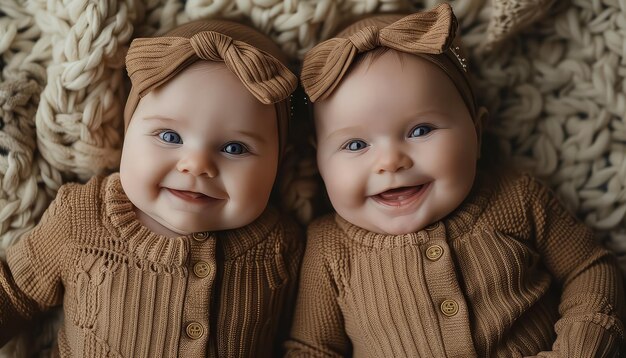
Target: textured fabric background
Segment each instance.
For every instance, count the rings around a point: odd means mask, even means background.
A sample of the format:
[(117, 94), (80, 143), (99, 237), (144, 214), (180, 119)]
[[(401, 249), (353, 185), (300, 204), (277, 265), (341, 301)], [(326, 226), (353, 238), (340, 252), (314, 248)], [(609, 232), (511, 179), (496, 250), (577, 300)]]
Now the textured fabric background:
[[(122, 139), (122, 112), (125, 98), (124, 57), (132, 37), (156, 35), (188, 20), (211, 17), (246, 18), (275, 39), (296, 61), (317, 42), (326, 38), (344, 20), (370, 12), (388, 12), (433, 6), (437, 1), (373, 0), (0, 0), (0, 258), (7, 246), (35, 224), (62, 183), (116, 170), (119, 162)], [(495, 134), (510, 163), (529, 170), (552, 186), (568, 208), (598, 232), (598, 239), (619, 255), (622, 268), (626, 271), (626, 100), (624, 92), (626, 77), (626, 0), (451, 0), (460, 23), (471, 67), (479, 79), (479, 99), (492, 113), (489, 131)], [(314, 199), (316, 195), (315, 169), (311, 158), (298, 145), (293, 148), (280, 192), (281, 200), (306, 223), (315, 213)], [(54, 324), (39, 324), (0, 351), (0, 356), (14, 357), (44, 351), (54, 337)]]

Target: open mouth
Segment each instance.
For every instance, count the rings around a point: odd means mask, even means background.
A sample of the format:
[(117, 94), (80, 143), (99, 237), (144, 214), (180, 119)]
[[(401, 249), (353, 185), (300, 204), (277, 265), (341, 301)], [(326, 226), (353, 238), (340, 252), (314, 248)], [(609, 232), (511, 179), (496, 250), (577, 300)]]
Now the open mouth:
[(375, 201), (381, 204), (394, 207), (400, 207), (408, 205), (414, 202), (421, 197), (421, 194), (425, 191), (429, 184), (422, 184), (422, 185), (390, 189), (373, 196), (372, 197)]
[(167, 188), (168, 191), (174, 195), (186, 201), (194, 203), (204, 203), (219, 200), (219, 199), (208, 196), (201, 193), (191, 191), (179, 190), (175, 189)]

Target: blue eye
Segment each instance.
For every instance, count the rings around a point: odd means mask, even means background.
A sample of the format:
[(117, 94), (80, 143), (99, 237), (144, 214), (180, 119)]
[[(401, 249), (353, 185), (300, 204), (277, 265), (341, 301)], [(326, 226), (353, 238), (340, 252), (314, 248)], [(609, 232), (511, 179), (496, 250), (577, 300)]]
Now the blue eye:
[(425, 125), (420, 125), (414, 128), (413, 128), (409, 136), (410, 137), (418, 137), (423, 136), (431, 132), (433, 129), (432, 127)]
[(363, 149), (367, 147), (367, 143), (362, 140), (351, 140), (344, 145), (343, 148), (349, 151), (358, 151)]
[(233, 142), (226, 144), (222, 149), (223, 152), (234, 155), (240, 155), (249, 152), (245, 145), (241, 143), (236, 142)]
[(173, 131), (166, 130), (159, 133), (158, 135), (160, 139), (167, 143), (178, 144), (182, 144), (182, 139), (179, 134)]

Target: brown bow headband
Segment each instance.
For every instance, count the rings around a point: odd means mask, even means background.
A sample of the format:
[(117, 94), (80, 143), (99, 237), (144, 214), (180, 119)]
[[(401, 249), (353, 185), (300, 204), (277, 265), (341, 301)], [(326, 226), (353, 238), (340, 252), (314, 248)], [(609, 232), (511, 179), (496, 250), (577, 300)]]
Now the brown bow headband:
[(241, 81), (246, 88), (261, 102), (265, 104), (277, 103), (286, 99), (295, 90), (297, 83), (297, 78), (286, 66), (273, 56), (245, 42), (236, 40), (229, 36), (215, 31), (200, 31), (189, 37), (181, 37), (175, 36), (169, 37), (139, 38), (134, 40), (131, 45), (126, 58), (127, 70), (132, 83), (132, 87), (125, 110), (125, 126), (127, 127), (140, 98), (167, 81), (196, 61), (201, 60), (223, 62)]
[[(451, 46), (455, 38), (458, 23), (449, 4), (443, 3), (429, 11), (418, 12), (407, 16), (380, 15), (378, 19), (360, 21), (352, 26), (362, 25), (359, 30), (348, 35), (335, 37), (319, 44), (306, 54), (302, 70), (301, 79), (306, 93), (313, 102), (327, 98), (335, 89), (359, 54), (381, 47), (386, 47), (401, 52), (420, 56), (434, 63), (447, 73), (459, 90), (473, 118), (476, 110), (474, 97), (466, 70), (465, 60), (461, 58), (458, 48), (454, 51)], [(388, 25), (382, 18), (400, 18)], [(367, 26), (364, 24), (377, 24)]]

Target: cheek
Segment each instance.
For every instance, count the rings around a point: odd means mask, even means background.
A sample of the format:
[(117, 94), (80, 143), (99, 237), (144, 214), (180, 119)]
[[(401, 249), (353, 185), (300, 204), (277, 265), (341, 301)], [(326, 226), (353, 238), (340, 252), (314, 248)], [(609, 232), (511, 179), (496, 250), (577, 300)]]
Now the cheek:
[(352, 164), (363, 159), (354, 158), (351, 160), (335, 160), (337, 159), (326, 160), (320, 167), (320, 173), (323, 179), (329, 196), (332, 202), (336, 204), (349, 205), (357, 205), (363, 201), (365, 194), (367, 178), (363, 172), (363, 168), (356, 167)]
[(130, 141), (124, 144), (123, 152), (120, 166), (120, 170), (125, 190), (130, 197), (132, 194), (147, 193), (158, 184), (166, 172), (168, 157), (162, 153), (159, 153), (137, 142)]
[[(268, 198), (276, 178), (276, 174), (277, 160), (269, 159), (244, 165), (232, 162), (224, 165), (220, 172), (221, 179), (226, 190), (230, 198), (236, 200), (245, 205), (260, 204), (266, 205), (266, 199)], [(251, 203), (250, 200), (256, 200)]]
[(145, 196), (145, 189), (142, 190), (142, 183), (144, 182), (141, 177), (137, 177), (137, 172), (141, 173), (141, 171), (137, 171), (134, 158), (127, 153), (126, 148), (122, 156), (120, 167), (120, 179), (124, 191), (134, 205), (143, 209), (141, 203)]
[(477, 157), (477, 142), (475, 138), (470, 137), (463, 141), (461, 140), (457, 141), (457, 145), (454, 149), (453, 158), (449, 161), (453, 162), (457, 172), (456, 174), (465, 179), (471, 178), (473, 182), (473, 175), (475, 172)]
[(476, 170), (476, 143), (472, 144), (472, 140), (465, 137), (455, 137), (445, 142), (448, 144), (438, 146), (439, 155), (432, 155), (430, 160), (435, 168), (437, 178), (445, 185), (445, 191), (447, 196), (456, 201), (460, 200), (462, 201), (469, 191), (473, 183)]

